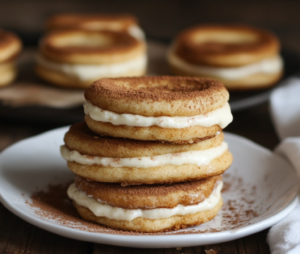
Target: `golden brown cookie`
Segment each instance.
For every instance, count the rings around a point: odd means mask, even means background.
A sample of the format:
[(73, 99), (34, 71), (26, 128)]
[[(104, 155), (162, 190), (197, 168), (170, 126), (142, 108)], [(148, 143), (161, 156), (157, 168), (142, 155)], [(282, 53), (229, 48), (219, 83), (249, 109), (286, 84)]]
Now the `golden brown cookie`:
[(88, 196), (92, 196), (94, 198), (112, 206), (128, 209), (143, 209), (166, 208), (173, 208), (180, 204), (186, 206), (200, 203), (210, 196), (214, 189), (216, 182), (221, 181), (223, 177), (219, 176), (211, 177), (201, 180), (189, 182), (185, 182), (170, 184), (139, 185), (123, 187), (119, 184), (113, 183), (107, 183), (91, 181), (88, 181), (81, 177), (77, 176), (75, 180), (75, 185), (78, 190), (85, 192)]
[(15, 65), (15, 60), (18, 55), (20, 52), (22, 47), (21, 42), (17, 36), (9, 32), (4, 31), (0, 29), (0, 87), (3, 86), (10, 84), (14, 79), (17, 73)]
[(207, 222), (211, 220), (215, 217), (222, 207), (223, 203), (221, 198), (217, 205), (213, 208), (209, 210), (203, 211), (197, 213), (185, 215), (176, 215), (168, 218), (158, 219), (153, 220), (153, 219), (142, 218), (138, 217), (131, 221), (108, 219), (110, 218), (96, 216), (88, 209), (84, 207), (79, 205), (74, 201), (73, 204), (82, 218), (88, 221), (104, 225), (112, 228), (124, 230), (129, 231), (148, 232), (149, 233), (170, 231), (184, 229), (188, 227), (199, 225)]
[(235, 90), (257, 89), (268, 87), (275, 84), (280, 78), (283, 72), (283, 64), (279, 52), (280, 47), (279, 42), (275, 35), (267, 31), (250, 27), (238, 25), (201, 25), (186, 30), (180, 33), (175, 39), (168, 53), (168, 61), (173, 71), (178, 75), (183, 75), (215, 78), (223, 83), (228, 89)]
[(37, 66), (36, 70), (39, 76), (49, 82), (60, 86), (74, 88), (86, 88), (94, 81), (102, 77), (135, 76), (141, 75), (145, 73), (147, 60), (144, 42), (139, 40), (124, 32), (108, 31), (63, 30), (52, 32), (44, 37), (41, 41), (39, 55), (37, 59)]

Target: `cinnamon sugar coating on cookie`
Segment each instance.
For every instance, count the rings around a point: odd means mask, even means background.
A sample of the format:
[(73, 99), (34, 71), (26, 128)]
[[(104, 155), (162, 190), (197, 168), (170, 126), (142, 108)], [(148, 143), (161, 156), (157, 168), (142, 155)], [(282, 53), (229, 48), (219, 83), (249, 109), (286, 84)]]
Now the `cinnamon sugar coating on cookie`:
[(145, 116), (190, 116), (208, 113), (223, 106), (229, 100), (229, 95), (223, 84), (215, 80), (206, 78), (179, 77), (169, 76), (161, 76), (159, 77), (145, 77), (102, 79), (95, 82), (86, 90), (85, 95), (86, 100), (102, 109), (109, 110), (119, 114), (124, 113), (137, 114)]
[(83, 191), (88, 195), (96, 199), (115, 207), (119, 207), (127, 209), (143, 209), (166, 208), (173, 208), (180, 204), (185, 206), (198, 204), (210, 196), (217, 182), (222, 180), (222, 176), (215, 176), (202, 180), (190, 182), (156, 185), (139, 185), (123, 187), (119, 184), (87, 181), (80, 177), (76, 177), (75, 184), (79, 190)]

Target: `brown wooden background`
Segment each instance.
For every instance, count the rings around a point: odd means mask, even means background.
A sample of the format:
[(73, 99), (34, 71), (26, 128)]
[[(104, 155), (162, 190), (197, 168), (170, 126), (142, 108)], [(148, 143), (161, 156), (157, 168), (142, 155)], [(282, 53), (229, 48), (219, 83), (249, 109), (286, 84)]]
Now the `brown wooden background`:
[[(225, 1), (165, 1), (161, 0), (137, 1), (130, 0), (126, 1), (117, 0), (99, 1), (76, 1), (56, 0), (48, 1), (26, 0), (0, 1), (0, 27), (12, 29), (20, 34), (24, 39), (27, 45), (33, 45), (37, 43), (37, 39), (42, 31), (45, 18), (52, 14), (59, 12), (126, 12), (135, 14), (149, 37), (168, 41), (180, 30), (197, 23), (218, 23), (223, 22), (248, 24), (269, 29), (278, 35), (284, 47), (293, 50), (296, 54), (300, 54), (300, 1), (260, 1), (256, 0), (238, 1), (229, 0)], [(217, 253), (229, 254), (234, 253), (244, 254), (261, 253), (269, 253), (269, 248), (266, 242), (267, 230), (238, 240), (220, 244), (179, 249), (135, 249), (109, 246), (73, 240), (55, 235), (28, 224), (11, 213), (0, 204), (0, 253), (96, 253), (110, 253), (114, 254), (125, 253), (211, 253), (209, 250), (213, 250)], [(279, 143), (270, 119), (268, 103), (234, 114), (234, 121), (226, 130), (246, 137), (266, 147), (272, 149)], [(0, 151), (6, 147), (19, 140), (59, 126), (58, 123), (44, 124), (0, 118)]]

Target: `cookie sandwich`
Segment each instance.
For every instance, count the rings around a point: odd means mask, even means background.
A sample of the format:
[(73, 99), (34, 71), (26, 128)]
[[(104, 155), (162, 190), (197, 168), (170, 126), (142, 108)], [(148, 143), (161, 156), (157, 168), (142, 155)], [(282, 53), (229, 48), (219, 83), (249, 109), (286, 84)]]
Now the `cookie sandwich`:
[(182, 75), (214, 78), (222, 82), (229, 90), (237, 90), (260, 89), (269, 87), (277, 83), (282, 76), (283, 72), (283, 61), (279, 53), (280, 48), (280, 44), (276, 36), (268, 31), (251, 27), (238, 25), (199, 25), (186, 30), (182, 32), (176, 37), (169, 50), (167, 57), (168, 63), (175, 74)]
[(101, 224), (113, 228), (130, 231), (149, 232), (159, 232), (182, 229), (187, 227), (201, 224), (213, 219), (221, 208), (223, 203), (221, 195), (222, 183), (222, 176), (217, 176), (203, 180), (190, 182), (178, 183), (170, 185), (139, 185), (124, 187), (116, 184), (86, 181), (83, 178), (77, 177), (74, 183), (69, 187), (68, 192), (69, 197), (73, 200), (73, 204), (79, 213), (85, 220)]
[(139, 40), (127, 33), (116, 31), (97, 31), (75, 30), (61, 30), (52, 32), (46, 36), (41, 40), (37, 60), (36, 73), (43, 79), (55, 85), (70, 88), (86, 88), (94, 81), (103, 77), (136, 76), (145, 74), (147, 62), (145, 42)]
[(225, 87), (219, 82), (211, 79), (186, 77), (179, 77), (163, 76), (161, 77), (150, 77), (107, 79), (101, 79), (92, 84), (85, 92), (85, 97), (87, 101), (84, 105), (85, 116), (85, 120), (87, 124), (92, 131), (101, 135), (148, 141), (155, 141), (168, 142), (180, 144), (189, 144), (211, 138), (219, 134), (221, 130), (227, 126), (233, 119), (228, 101), (229, 95)]
[(72, 126), (66, 134), (64, 138), (65, 145), (61, 146), (61, 153), (63, 158), (67, 161), (69, 169), (78, 175), (88, 180), (102, 182), (119, 183), (123, 186), (145, 184), (171, 183), (176, 182), (192, 181), (206, 178), (222, 174), (228, 169), (232, 162), (232, 155), (228, 150), (228, 146), (224, 139), (223, 133), (204, 141), (192, 144), (178, 145), (177, 144), (135, 140), (100, 136), (94, 133), (87, 127), (86, 123), (79, 123)]

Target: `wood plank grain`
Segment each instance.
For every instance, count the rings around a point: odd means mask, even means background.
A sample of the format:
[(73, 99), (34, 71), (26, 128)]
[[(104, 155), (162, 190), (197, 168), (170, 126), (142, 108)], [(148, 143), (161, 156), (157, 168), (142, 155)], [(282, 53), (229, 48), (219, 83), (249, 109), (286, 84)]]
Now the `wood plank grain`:
[(266, 243), (267, 232), (269, 231), (265, 230), (256, 234), (250, 235), (249, 237), (245, 238), (244, 239), (245, 246), (246, 252), (248, 254), (254, 253), (261, 254), (267, 253), (269, 252), (269, 248), (267, 242)]
[(200, 254), (245, 254), (262, 253), (266, 254), (270, 253), (269, 248), (266, 242), (266, 236), (268, 229), (259, 233), (240, 239), (223, 243), (200, 246), (194, 247), (178, 248), (160, 249), (142, 249), (138, 248), (136, 249), (97, 244), (94, 243), (93, 254), (108, 253), (112, 254), (127, 253), (147, 253), (152, 254), (157, 253), (172, 254), (191, 254), (195, 253)]
[(91, 253), (92, 247), (91, 243), (74, 240), (57, 235), (38, 228), (24, 221), (16, 216), (10, 212), (1, 204), (0, 205), (0, 253), (15, 254), (42, 254), (40, 253), (50, 254), (54, 253), (61, 254), (70, 253), (74, 254), (85, 253)]

